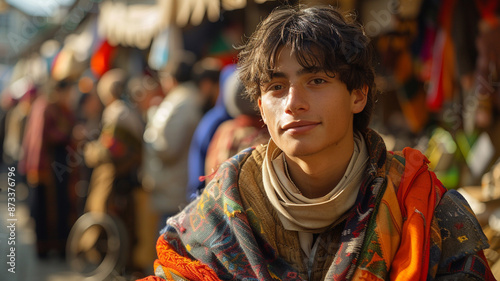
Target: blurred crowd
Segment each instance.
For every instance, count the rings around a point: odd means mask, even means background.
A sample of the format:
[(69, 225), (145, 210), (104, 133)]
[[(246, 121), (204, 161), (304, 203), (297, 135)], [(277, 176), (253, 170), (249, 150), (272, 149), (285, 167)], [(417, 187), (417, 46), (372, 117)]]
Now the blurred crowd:
[(86, 212), (104, 212), (120, 218), (130, 238), (131, 253), (127, 265), (128, 269), (146, 272), (155, 256), (154, 249), (156, 239), (167, 218), (177, 212), (197, 196), (204, 186), (204, 177), (213, 173), (220, 163), (244, 148), (267, 142), (269, 137), (256, 108), (243, 94), (243, 87), (237, 78), (235, 66), (209, 56), (198, 61), (192, 53), (184, 52), (175, 67), (158, 71), (146, 69), (139, 75), (132, 75), (122, 68), (112, 68), (98, 78), (85, 70), (80, 77), (57, 80), (52, 78), (40, 86), (25, 78), (3, 95), (1, 103), (2, 147), (3, 162), (7, 165), (16, 165), (20, 175), (29, 187), (29, 204), (37, 238), (36, 246), (38, 257), (44, 258), (55, 253), (64, 256), (69, 231), (76, 219)]
[[(267, 143), (269, 136), (256, 108), (243, 94), (243, 87), (237, 78), (235, 46), (244, 38), (243, 29), (254, 30), (249, 22), (260, 17), (236, 11), (232, 17), (228, 12), (216, 23), (181, 28), (167, 27), (144, 50), (118, 43), (112, 46), (105, 38), (89, 38), (93, 25), (69, 39), (64, 46), (54, 47), (54, 40), (49, 40), (42, 45), (35, 60), (26, 55), (24, 70), (14, 74), (0, 96), (0, 154), (3, 164), (19, 168), (17, 176), (29, 186), (28, 202), (35, 227), (37, 254), (41, 258), (57, 254), (64, 257), (69, 231), (77, 219), (87, 212), (105, 212), (121, 219), (130, 237), (130, 250), (127, 269), (149, 274), (155, 255), (155, 242), (167, 218), (176, 213), (196, 197), (222, 161), (247, 147)], [(377, 86), (380, 90), (371, 127), (382, 134), (390, 151), (409, 146), (422, 150), (431, 161), (431, 167), (447, 188), (479, 187), (478, 203), (500, 199), (500, 102), (498, 69), (500, 49), (498, 17), (500, 6), (496, 0), (417, 1), (361, 0), (340, 2), (357, 11), (376, 52)], [(500, 242), (495, 256), (489, 256), (490, 261), (500, 261)], [(488, 238), (500, 240), (500, 226)], [(260, 11), (264, 17), (271, 9), (270, 4)], [(399, 10), (391, 6), (393, 2), (402, 3)]]

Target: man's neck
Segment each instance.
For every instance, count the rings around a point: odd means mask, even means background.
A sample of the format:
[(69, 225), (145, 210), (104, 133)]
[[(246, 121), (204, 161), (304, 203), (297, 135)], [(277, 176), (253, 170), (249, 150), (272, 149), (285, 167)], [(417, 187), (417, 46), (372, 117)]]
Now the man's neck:
[(344, 175), (350, 162), (354, 149), (354, 140), (352, 139), (339, 145), (330, 147), (325, 151), (310, 157), (291, 158), (285, 155), (290, 176), (293, 182), (305, 197), (310, 198), (317, 198), (328, 194), (340, 181)]

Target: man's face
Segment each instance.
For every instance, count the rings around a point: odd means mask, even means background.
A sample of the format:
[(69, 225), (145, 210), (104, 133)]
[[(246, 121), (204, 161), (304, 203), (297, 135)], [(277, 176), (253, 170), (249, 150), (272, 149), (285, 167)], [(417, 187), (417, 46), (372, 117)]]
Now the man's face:
[(273, 141), (290, 157), (306, 157), (337, 152), (353, 144), (353, 114), (361, 112), (366, 104), (367, 86), (360, 90), (353, 90), (351, 94), (344, 83), (332, 73), (326, 73), (322, 68), (311, 71), (305, 69), (300, 65), (287, 47), (282, 47), (277, 54), (277, 62), (271, 81), (263, 83), (260, 87), (262, 93), (258, 103), (262, 117), (268, 128)]

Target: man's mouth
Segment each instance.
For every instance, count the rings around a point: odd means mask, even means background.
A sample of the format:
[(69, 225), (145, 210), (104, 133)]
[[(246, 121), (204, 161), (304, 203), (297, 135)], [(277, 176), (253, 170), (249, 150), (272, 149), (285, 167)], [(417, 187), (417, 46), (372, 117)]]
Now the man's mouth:
[(299, 120), (298, 121), (294, 121), (287, 123), (281, 127), (282, 130), (290, 133), (295, 134), (305, 133), (313, 129), (321, 123), (319, 122), (313, 121)]

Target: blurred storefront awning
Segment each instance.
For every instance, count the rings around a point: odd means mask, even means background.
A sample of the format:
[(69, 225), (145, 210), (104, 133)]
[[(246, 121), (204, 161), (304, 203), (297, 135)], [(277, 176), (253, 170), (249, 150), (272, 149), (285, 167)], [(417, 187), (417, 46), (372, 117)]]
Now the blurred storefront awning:
[(50, 17), (55, 15), (61, 6), (70, 6), (74, 4), (75, 0), (59, 0), (55, 1), (39, 0), (5, 0), (6, 3), (13, 7), (14, 7), (31, 16)]
[[(150, 45), (152, 38), (169, 25), (175, 25), (182, 28), (188, 24), (199, 25), (205, 17), (212, 22), (219, 20), (221, 9), (226, 11), (245, 8), (248, 0), (145, 0), (141, 1), (137, 0), (116, 0), (102, 2), (100, 9), (98, 30), (100, 35), (106, 38), (113, 45), (122, 44), (120, 45), (137, 47), (142, 49), (146, 48)], [(249, 0), (261, 4), (269, 0)]]

